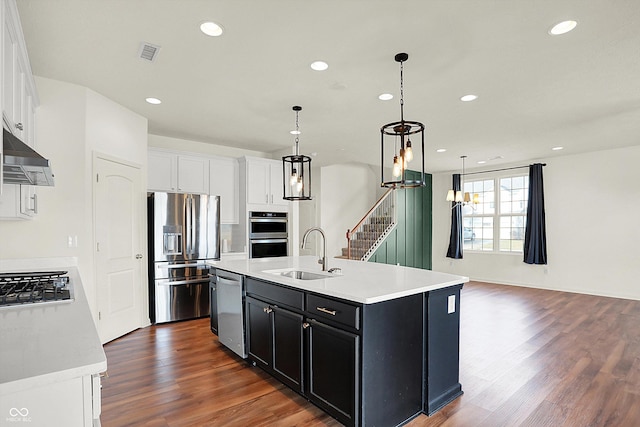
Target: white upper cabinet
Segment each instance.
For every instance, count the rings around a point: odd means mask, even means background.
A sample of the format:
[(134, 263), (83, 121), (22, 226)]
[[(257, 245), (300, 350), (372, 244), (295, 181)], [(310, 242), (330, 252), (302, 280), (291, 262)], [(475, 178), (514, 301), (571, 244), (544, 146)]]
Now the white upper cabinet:
[[(35, 148), (35, 114), (38, 103), (37, 93), (32, 75), (15, 0), (3, 0), (0, 4), (1, 45), (2, 52), (0, 56), (0, 70), (2, 71), (0, 87), (2, 92), (0, 99), (3, 121), (3, 126), (31, 147)], [(37, 214), (37, 200), (36, 187), (32, 186), (12, 184), (1, 184), (0, 219), (30, 219)], [(2, 172), (0, 165), (0, 177)]]
[(237, 159), (231, 158), (218, 158), (209, 160), (210, 190), (210, 194), (220, 196), (220, 219), (222, 224), (239, 224), (239, 186), (238, 182), (239, 176), (239, 167)]
[(179, 155), (178, 158), (178, 192), (190, 193), (209, 194), (209, 159), (200, 157)]
[(209, 194), (209, 159), (195, 156), (178, 154), (178, 153), (159, 150), (150, 150), (148, 152), (148, 183), (147, 187), (149, 191), (159, 191), (188, 193)]
[(172, 153), (154, 151), (150, 150), (148, 152), (148, 181), (147, 186), (149, 191), (156, 191), (177, 192), (177, 155)]
[(263, 159), (257, 158), (245, 158), (245, 163), (247, 204), (256, 205), (264, 205), (265, 210), (272, 206), (288, 206), (287, 201), (283, 199), (283, 190), (282, 163), (276, 160)]

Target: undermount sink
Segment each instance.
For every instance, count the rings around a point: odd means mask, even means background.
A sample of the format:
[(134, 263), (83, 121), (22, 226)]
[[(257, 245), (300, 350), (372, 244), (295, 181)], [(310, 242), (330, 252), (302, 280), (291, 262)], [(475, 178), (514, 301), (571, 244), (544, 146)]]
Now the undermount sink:
[(300, 280), (314, 280), (331, 278), (336, 276), (326, 273), (318, 273), (301, 270), (291, 269), (285, 269), (283, 270), (267, 270), (263, 272), (266, 273), (274, 274), (295, 279)]

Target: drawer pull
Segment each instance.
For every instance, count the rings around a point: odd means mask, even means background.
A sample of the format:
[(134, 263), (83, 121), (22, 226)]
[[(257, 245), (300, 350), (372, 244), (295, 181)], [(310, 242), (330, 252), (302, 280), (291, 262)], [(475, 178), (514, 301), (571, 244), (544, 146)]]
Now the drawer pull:
[(263, 312), (267, 313), (271, 313), (273, 310), (269, 307), (264, 307), (263, 310)]
[(333, 316), (337, 315), (335, 310), (330, 310), (324, 307), (316, 307), (317, 310), (321, 312), (329, 314)]
[(302, 325), (303, 329), (306, 329), (310, 327), (310, 324), (308, 322), (304, 322)]

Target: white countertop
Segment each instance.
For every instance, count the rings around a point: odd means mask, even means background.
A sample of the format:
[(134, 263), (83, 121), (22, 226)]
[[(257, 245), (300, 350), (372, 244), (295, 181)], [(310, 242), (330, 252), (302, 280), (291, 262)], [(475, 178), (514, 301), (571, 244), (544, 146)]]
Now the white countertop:
[(285, 257), (238, 260), (225, 260), (209, 262), (214, 267), (312, 292), (360, 303), (370, 304), (439, 289), (468, 282), (470, 278), (455, 275), (414, 268), (375, 263), (341, 259), (328, 259), (328, 268), (341, 268), (341, 274), (327, 274), (328, 278), (313, 280), (299, 280), (264, 271), (268, 270), (277, 270), (296, 269), (316, 273), (323, 273), (321, 265), (317, 263), (318, 256), (301, 256), (299, 257)]
[(105, 371), (107, 367), (106, 357), (91, 315), (74, 258), (48, 258), (28, 260), (0, 260), (0, 271), (8, 272), (64, 270), (68, 271), (73, 292), (74, 301), (4, 307), (0, 308), (0, 396), (68, 379)]

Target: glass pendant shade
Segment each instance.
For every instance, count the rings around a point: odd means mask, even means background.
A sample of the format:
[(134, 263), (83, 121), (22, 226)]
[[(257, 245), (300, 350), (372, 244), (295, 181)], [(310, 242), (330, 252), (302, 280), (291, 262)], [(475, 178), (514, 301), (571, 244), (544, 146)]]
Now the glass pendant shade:
[(299, 106), (295, 106), (291, 109), (296, 112), (295, 149), (295, 154), (283, 157), (283, 199), (292, 201), (311, 200), (311, 157), (299, 154), (298, 149), (300, 130), (299, 132), (298, 114), (303, 108)]
[(283, 163), (283, 189), (284, 199), (293, 201), (298, 200), (311, 200), (311, 158), (304, 155), (290, 155), (282, 157)]
[[(400, 53), (395, 56), (395, 61), (400, 63), (400, 121), (385, 124), (381, 128), (381, 186), (393, 188), (411, 188), (425, 185), (424, 150), (424, 134), (425, 126), (420, 122), (405, 120), (404, 115), (403, 74), (403, 64), (408, 58), (407, 53)], [(419, 177), (411, 173), (412, 179), (407, 178), (406, 171), (409, 169), (419, 172)]]

